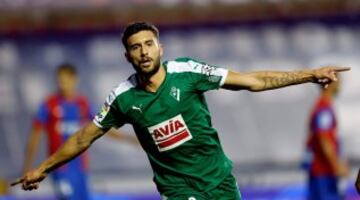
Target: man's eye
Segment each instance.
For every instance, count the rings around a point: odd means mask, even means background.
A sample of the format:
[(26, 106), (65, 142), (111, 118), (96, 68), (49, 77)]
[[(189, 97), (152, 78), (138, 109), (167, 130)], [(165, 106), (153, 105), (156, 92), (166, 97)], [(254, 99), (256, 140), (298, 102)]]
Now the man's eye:
[(140, 47), (137, 45), (133, 45), (135, 46), (131, 46), (130, 49), (132, 50), (136, 50)]

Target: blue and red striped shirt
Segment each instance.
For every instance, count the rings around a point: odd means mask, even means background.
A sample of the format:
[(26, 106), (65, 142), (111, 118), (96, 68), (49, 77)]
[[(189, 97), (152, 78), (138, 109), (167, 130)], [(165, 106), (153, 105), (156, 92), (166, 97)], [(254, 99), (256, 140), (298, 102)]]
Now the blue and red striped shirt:
[(311, 115), (310, 121), (309, 134), (307, 145), (308, 150), (312, 153), (312, 159), (310, 164), (310, 170), (311, 174), (316, 175), (336, 175), (330, 164), (323, 151), (321, 147), (320, 140), (324, 138), (328, 139), (333, 147), (336, 151), (337, 156), (339, 156), (339, 147), (337, 135), (337, 123), (335, 113), (330, 100), (324, 97), (320, 97), (315, 106)]
[[(77, 96), (70, 100), (65, 99), (65, 98), (58, 94), (55, 94), (50, 96), (42, 103), (34, 120), (34, 126), (43, 128), (47, 134), (48, 154), (50, 155), (54, 153), (70, 136), (82, 127), (85, 123), (90, 121), (93, 118), (91, 109), (88, 101), (86, 97), (82, 96)], [(87, 169), (87, 155), (83, 153), (80, 157), (75, 159), (68, 164), (73, 167), (77, 167), (80, 169)]]

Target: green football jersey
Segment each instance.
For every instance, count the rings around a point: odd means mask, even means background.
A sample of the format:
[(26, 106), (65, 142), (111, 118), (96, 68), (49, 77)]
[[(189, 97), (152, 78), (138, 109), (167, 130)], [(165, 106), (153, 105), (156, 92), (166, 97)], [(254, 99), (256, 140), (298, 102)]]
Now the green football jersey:
[(185, 189), (190, 188), (200, 191), (207, 191), (217, 186), (225, 177), (231, 173), (232, 163), (225, 155), (220, 143), (217, 132), (212, 125), (211, 118), (204, 95), (205, 91), (218, 88), (223, 85), (228, 72), (226, 69), (216, 67), (188, 58), (180, 58), (173, 61), (167, 61), (162, 64), (166, 71), (166, 76), (163, 82), (156, 92), (146, 91), (138, 87), (136, 74), (130, 76), (128, 80), (120, 84), (111, 92), (101, 110), (94, 119), (94, 123), (101, 128), (119, 127), (126, 123), (132, 124), (139, 140), (148, 157), (154, 173), (154, 180), (160, 193), (165, 194), (179, 188)]

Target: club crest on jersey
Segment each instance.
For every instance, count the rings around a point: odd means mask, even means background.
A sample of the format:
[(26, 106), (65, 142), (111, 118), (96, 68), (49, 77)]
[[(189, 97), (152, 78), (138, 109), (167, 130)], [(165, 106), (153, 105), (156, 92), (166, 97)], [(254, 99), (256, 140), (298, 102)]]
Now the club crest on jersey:
[(155, 125), (147, 128), (152, 137), (160, 152), (169, 150), (179, 146), (187, 141), (192, 139), (192, 136), (184, 120), (183, 119), (181, 114), (179, 114), (179, 115)]
[(170, 94), (170, 95), (176, 99), (178, 101), (180, 101), (180, 89), (173, 86), (171, 89)]

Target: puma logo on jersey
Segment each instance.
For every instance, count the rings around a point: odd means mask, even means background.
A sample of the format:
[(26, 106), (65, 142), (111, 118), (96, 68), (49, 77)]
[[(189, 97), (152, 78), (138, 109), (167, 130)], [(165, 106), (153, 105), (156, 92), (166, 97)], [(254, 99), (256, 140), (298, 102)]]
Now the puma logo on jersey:
[(181, 114), (179, 114), (179, 115), (153, 126), (149, 127), (148, 128), (149, 132), (151, 135), (160, 152), (169, 150), (179, 146), (185, 142), (192, 139), (192, 136), (184, 120), (183, 119)]
[(141, 103), (138, 107), (133, 105), (131, 108), (134, 110), (136, 110), (140, 112), (141, 114), (142, 112), (142, 108), (141, 110), (142, 105)]

